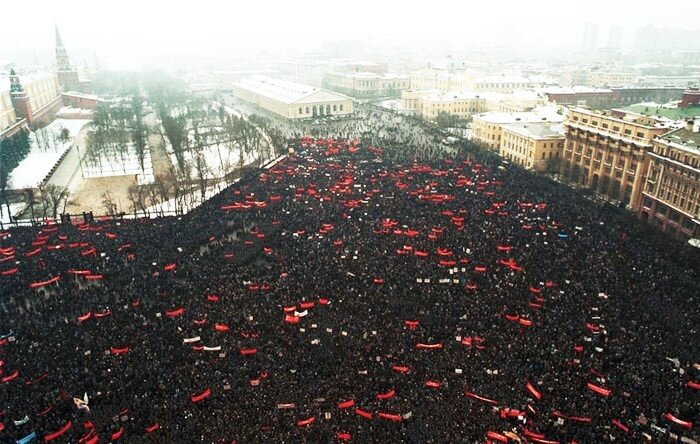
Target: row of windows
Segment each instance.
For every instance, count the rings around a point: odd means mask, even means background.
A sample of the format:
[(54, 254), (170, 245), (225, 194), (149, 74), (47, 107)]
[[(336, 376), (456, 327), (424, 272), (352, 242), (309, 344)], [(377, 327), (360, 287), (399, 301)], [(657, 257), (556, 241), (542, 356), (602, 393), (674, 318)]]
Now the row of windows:
[[(305, 107), (305, 113), (303, 107), (298, 107), (298, 114), (300, 115), (305, 114), (309, 114), (313, 111), (315, 114), (318, 110), (319, 113), (324, 113), (324, 108), (322, 104), (317, 108), (316, 106), (308, 107), (310, 106)], [(343, 111), (344, 109), (343, 103), (338, 105), (334, 104), (331, 108), (331, 105), (325, 105), (325, 114), (330, 113), (332, 108), (332, 112)]]

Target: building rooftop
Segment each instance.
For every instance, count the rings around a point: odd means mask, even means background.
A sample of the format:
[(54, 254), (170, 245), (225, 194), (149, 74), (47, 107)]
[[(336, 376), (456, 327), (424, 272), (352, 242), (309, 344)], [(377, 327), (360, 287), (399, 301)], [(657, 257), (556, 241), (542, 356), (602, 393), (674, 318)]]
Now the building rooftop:
[(521, 122), (547, 122), (560, 123), (564, 121), (564, 115), (559, 113), (559, 107), (550, 106), (536, 108), (532, 111), (524, 112), (509, 113), (503, 112), (489, 112), (475, 115), (474, 118), (490, 123), (497, 124), (507, 124)]
[(699, 124), (695, 121), (692, 131), (687, 128), (680, 128), (660, 136), (659, 139), (673, 144), (679, 145), (700, 152), (700, 139)]
[(574, 86), (572, 87), (555, 87), (545, 88), (542, 92), (549, 94), (570, 94), (593, 93), (609, 93), (614, 92), (610, 89), (604, 88), (597, 88), (582, 86)]
[(507, 130), (529, 138), (538, 139), (564, 138), (564, 126), (558, 123), (534, 122), (518, 122), (520, 123), (507, 124), (502, 126), (503, 130)]
[(290, 104), (295, 102), (310, 94), (321, 90), (322, 89), (311, 86), (291, 81), (263, 76), (256, 75), (256, 76), (247, 77), (239, 81), (234, 83), (234, 85), (255, 92), (259, 94), (281, 102)]
[(483, 93), (472, 91), (449, 91), (443, 92), (439, 91), (435, 91), (425, 95), (423, 98), (424, 101), (437, 102), (450, 102), (456, 100), (470, 100), (482, 98), (483, 100), (487, 96)]

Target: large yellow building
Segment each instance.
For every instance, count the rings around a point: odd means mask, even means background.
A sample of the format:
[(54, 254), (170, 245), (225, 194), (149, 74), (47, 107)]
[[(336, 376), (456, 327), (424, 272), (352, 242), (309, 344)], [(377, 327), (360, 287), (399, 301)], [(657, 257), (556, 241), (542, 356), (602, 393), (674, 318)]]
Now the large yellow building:
[(61, 88), (59, 84), (57, 75), (54, 73), (37, 73), (20, 76), (21, 81), (29, 100), (33, 113), (38, 114), (45, 107), (51, 106), (55, 102), (61, 100)]
[(566, 130), (566, 137), (560, 173), (564, 179), (576, 184), (591, 188), (613, 200), (622, 202), (635, 211), (639, 208), (644, 181), (649, 162), (647, 153), (652, 149), (652, 139), (669, 131), (669, 127), (648, 116), (619, 110), (605, 111), (593, 111), (580, 108), (569, 109), (567, 118), (564, 123)]
[(648, 154), (650, 161), (642, 196), (642, 203), (638, 213), (640, 217), (672, 235), (684, 239), (700, 237), (700, 134), (697, 126), (690, 121), (686, 127), (672, 131), (653, 140), (652, 149)]
[(520, 91), (506, 94), (502, 93), (466, 91), (419, 91), (410, 89), (402, 92), (402, 111), (419, 116), (430, 120), (434, 119), (442, 112), (463, 118), (467, 118), (474, 114), (495, 111), (507, 113), (521, 112), (531, 110), (540, 105), (546, 103), (546, 96), (537, 93), (528, 91)]
[(527, 169), (532, 169), (539, 172), (548, 171), (550, 164), (555, 165), (563, 152), (564, 138), (564, 132), (563, 125), (543, 122), (505, 124), (502, 128), (502, 137), (499, 154), (504, 158)]
[(324, 86), (330, 89), (359, 98), (390, 96), (396, 96), (400, 95), (402, 91), (409, 89), (409, 77), (404, 75), (387, 73), (381, 74), (369, 72), (330, 72), (325, 75), (324, 82)]
[(502, 127), (507, 124), (528, 123), (540, 122), (549, 123), (560, 123), (564, 121), (564, 114), (560, 107), (553, 106), (546, 106), (536, 108), (528, 112), (521, 112), (507, 113), (494, 111), (479, 114), (472, 116), (472, 133), (471, 140), (491, 150), (499, 151), (502, 140)]
[(350, 97), (334, 92), (298, 83), (280, 79), (262, 76), (252, 76), (234, 83), (232, 87), (233, 95), (243, 100), (286, 118), (293, 119), (299, 119), (323, 116), (341, 116), (353, 114), (353, 102)]

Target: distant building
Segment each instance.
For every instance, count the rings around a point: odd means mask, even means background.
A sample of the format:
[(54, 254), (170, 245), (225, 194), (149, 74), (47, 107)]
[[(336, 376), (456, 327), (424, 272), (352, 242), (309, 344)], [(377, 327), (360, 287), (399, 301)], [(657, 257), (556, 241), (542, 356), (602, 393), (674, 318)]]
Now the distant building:
[(586, 85), (590, 87), (628, 87), (636, 82), (636, 74), (631, 72), (609, 71), (591, 71), (588, 73)]
[(81, 81), (79, 74), (76, 68), (71, 65), (67, 51), (64, 46), (59, 32), (57, 27), (55, 27), (55, 44), (56, 70), (57, 79), (62, 91), (79, 91), (84, 92), (90, 90), (90, 82), (86, 81)]
[(467, 90), (457, 91), (423, 91), (407, 90), (402, 92), (402, 111), (409, 114), (418, 115), (425, 119), (433, 120), (442, 112), (462, 118), (468, 118), (474, 114), (493, 111), (511, 113), (528, 111), (546, 103), (546, 96), (532, 91), (518, 91), (509, 94), (503, 93), (479, 92)]
[(561, 123), (556, 124), (545, 122), (526, 123), (521, 122), (501, 125), (502, 136), (499, 153), (502, 157), (516, 164), (540, 172), (549, 170), (550, 163), (558, 161), (563, 152), (564, 139), (564, 130)]
[(560, 113), (557, 107), (540, 107), (528, 112), (516, 112), (512, 113), (496, 112), (488, 112), (472, 116), (472, 141), (480, 144), (493, 151), (499, 151), (503, 137), (502, 136), (502, 128), (504, 125), (525, 123), (561, 123), (565, 120), (563, 113)]
[(582, 53), (591, 53), (595, 52), (598, 46), (598, 25), (591, 23), (586, 23), (584, 30), (582, 45)]
[(624, 30), (622, 26), (618, 25), (612, 25), (609, 30), (608, 36), (607, 49), (620, 52), (622, 48), (623, 36)]
[(351, 98), (338, 93), (307, 85), (280, 79), (262, 76), (253, 76), (241, 80), (233, 84), (232, 92), (234, 96), (283, 117), (290, 119), (299, 119), (326, 116), (345, 116), (353, 113), (353, 103)]
[(565, 106), (587, 106), (593, 108), (608, 108), (644, 102), (648, 102), (665, 103), (672, 100), (680, 100), (683, 89), (674, 87), (647, 88), (643, 87), (637, 88), (603, 88), (577, 87), (565, 88), (560, 87), (548, 88), (544, 92), (550, 101)]
[(678, 105), (679, 108), (687, 108), (694, 105), (700, 105), (700, 88), (691, 88), (684, 91), (681, 100)]
[(648, 116), (619, 110), (605, 111), (593, 111), (580, 108), (570, 109), (564, 124), (566, 131), (566, 138), (560, 172), (562, 177), (572, 183), (590, 188), (603, 195), (629, 205), (634, 212), (640, 207), (644, 176), (648, 168), (649, 158), (645, 155), (652, 149), (652, 139), (669, 131), (669, 127)]
[(325, 75), (323, 85), (327, 88), (358, 98), (398, 97), (403, 90), (409, 89), (409, 77), (405, 75), (393, 74), (379, 74), (368, 72), (330, 72)]
[(684, 239), (700, 237), (700, 134), (696, 125), (691, 120), (685, 128), (677, 129), (654, 139), (652, 149), (648, 154), (650, 161), (642, 198), (642, 204), (639, 210), (640, 217), (672, 235)]
[(529, 87), (529, 80), (523, 77), (517, 76), (491, 76), (474, 79), (469, 84), (470, 89), (480, 92), (486, 91), (491, 92), (511, 93), (517, 90), (522, 90)]

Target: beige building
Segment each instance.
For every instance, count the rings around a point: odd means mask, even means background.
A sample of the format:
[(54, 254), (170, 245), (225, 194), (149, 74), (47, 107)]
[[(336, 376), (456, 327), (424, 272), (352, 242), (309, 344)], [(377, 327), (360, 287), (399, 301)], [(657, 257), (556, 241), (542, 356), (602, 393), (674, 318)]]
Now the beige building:
[(371, 98), (391, 96), (399, 96), (403, 90), (409, 89), (410, 80), (408, 76), (397, 74), (380, 74), (369, 72), (330, 72), (325, 75), (324, 82), (325, 87), (354, 97), (363, 98)]
[(698, 126), (690, 122), (686, 127), (672, 131), (653, 140), (652, 149), (648, 154), (650, 161), (642, 196), (642, 203), (638, 213), (641, 218), (681, 239), (700, 238), (700, 135)]
[(593, 189), (597, 192), (612, 199), (629, 205), (634, 212), (639, 208), (645, 175), (648, 169), (649, 161), (647, 153), (652, 149), (652, 139), (669, 131), (668, 126), (644, 115), (619, 110), (605, 111), (593, 111), (580, 108), (570, 109), (564, 124), (566, 129), (566, 137), (560, 173), (565, 180)]
[(531, 110), (548, 102), (545, 95), (529, 91), (518, 91), (510, 94), (469, 91), (425, 91), (407, 90), (402, 92), (402, 110), (407, 113), (421, 116), (430, 120), (434, 119), (442, 112), (464, 118), (468, 118), (474, 114), (494, 111), (508, 113), (522, 112)]
[(502, 139), (502, 129), (503, 125), (523, 123), (533, 123), (537, 122), (548, 123), (562, 123), (564, 120), (564, 114), (560, 107), (553, 106), (546, 106), (536, 108), (528, 112), (517, 112), (513, 113), (495, 112), (488, 112), (479, 114), (472, 116), (472, 141), (492, 150), (496, 151), (500, 150)]
[[(0, 135), (9, 127), (14, 124), (16, 117), (13, 105), (12, 105), (9, 87), (9, 82), (6, 84), (0, 84)], [(0, 78), (0, 83), (2, 80)]]
[(49, 106), (56, 101), (61, 101), (61, 90), (56, 73), (35, 73), (37, 74), (21, 75), (20, 79), (29, 100), (33, 113), (37, 114), (41, 113), (42, 108)]
[(299, 119), (323, 116), (341, 116), (353, 114), (353, 103), (351, 98), (341, 94), (323, 89), (281, 79), (262, 76), (255, 76), (246, 78), (234, 83), (232, 89), (232, 95), (271, 112), (290, 119)]
[(517, 76), (490, 76), (475, 79), (469, 83), (470, 89), (480, 92), (486, 91), (491, 92), (511, 93), (518, 90), (522, 90), (529, 87), (529, 81), (525, 78)]
[(600, 71), (589, 71), (587, 77), (587, 86), (596, 88), (611, 87), (617, 87), (630, 86), (636, 82), (636, 76), (634, 73), (626, 72)]
[(504, 158), (527, 169), (532, 169), (539, 172), (546, 172), (551, 165), (556, 165), (563, 151), (564, 141), (564, 129), (562, 124), (557, 124), (542, 122), (525, 123), (520, 122), (501, 126), (502, 136), (499, 154)]

